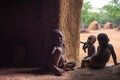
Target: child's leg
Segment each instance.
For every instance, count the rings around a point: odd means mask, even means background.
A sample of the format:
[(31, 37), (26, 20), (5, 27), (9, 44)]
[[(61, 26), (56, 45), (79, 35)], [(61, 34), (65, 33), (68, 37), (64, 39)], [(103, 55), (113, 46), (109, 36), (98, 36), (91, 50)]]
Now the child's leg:
[(81, 64), (81, 68), (84, 68), (85, 66), (86, 61), (84, 60), (82, 60)]
[(59, 68), (54, 65), (53, 65), (52, 69), (53, 73), (57, 76), (61, 76), (62, 74), (62, 73), (66, 72), (64, 70)]
[(95, 61), (91, 59), (90, 62), (90, 67), (93, 69), (98, 69), (106, 67), (104, 66), (106, 65), (102, 65), (100, 64), (95, 62)]
[(88, 58), (83, 59), (81, 63), (81, 68), (88, 67), (90, 66), (90, 61), (91, 57), (86, 57)]
[(50, 66), (54, 74), (58, 76), (61, 76), (64, 71), (65, 70), (63, 70), (59, 68), (58, 69), (58, 65), (60, 61), (61, 52), (57, 49), (56, 49), (54, 53), (53, 55), (52, 53), (52, 64)]
[(53, 55), (52, 53), (52, 57), (53, 63), (57, 68), (60, 61), (61, 53), (57, 48), (54, 53)]
[(58, 67), (63, 69), (64, 67), (65, 62), (66, 64), (66, 60), (64, 56), (64, 55), (61, 55), (60, 60), (58, 66)]
[(74, 68), (76, 65), (76, 63), (74, 62), (67, 62), (69, 63), (65, 63), (63, 68), (65, 71), (74, 70)]

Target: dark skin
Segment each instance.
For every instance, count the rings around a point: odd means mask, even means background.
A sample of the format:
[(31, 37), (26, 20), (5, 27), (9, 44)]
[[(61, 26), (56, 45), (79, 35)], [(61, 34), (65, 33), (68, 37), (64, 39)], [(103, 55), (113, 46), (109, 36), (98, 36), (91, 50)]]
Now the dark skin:
[[(95, 69), (104, 68), (109, 60), (110, 58), (110, 56), (111, 54), (114, 62), (114, 65), (118, 65), (116, 55), (114, 49), (112, 45), (107, 42), (109, 42), (109, 38), (108, 38), (107, 34), (103, 33), (100, 33), (97, 38), (99, 43), (99, 45), (97, 49), (97, 54), (93, 55), (93, 56), (88, 58), (82, 61), (84, 62), (80, 65), (83, 67), (90, 67)], [(87, 63), (87, 65), (82, 65), (85, 63)]]
[[(92, 35), (88, 37), (86, 44), (83, 44), (87, 46), (86, 47), (88, 50), (88, 54), (87, 52), (88, 56), (84, 57), (85, 58), (83, 59), (81, 64), (82, 66), (82, 67), (88, 64), (86, 63), (84, 63), (84, 59), (85, 59), (89, 57), (90, 57), (95, 54), (96, 50), (95, 52), (95, 48), (94, 44), (96, 40), (96, 37), (93, 35)], [(84, 46), (83, 45), (83, 47), (84, 47)]]
[(71, 68), (75, 67), (75, 63), (69, 62), (68, 64), (66, 61), (65, 54), (64, 56), (65, 45), (63, 41), (63, 36), (61, 31), (57, 30), (55, 30), (54, 32), (53, 30), (52, 39), (53, 42), (51, 43), (53, 44), (52, 51), (50, 57), (50, 63), (48, 64), (50, 64), (49, 68), (52, 70), (55, 75), (59, 76), (63, 75), (61, 74), (65, 72), (65, 67)]
[(96, 40), (96, 37), (92, 35), (88, 37), (87, 42), (88, 48), (87, 46), (88, 50), (88, 57), (91, 57), (95, 52), (95, 48), (94, 44)]

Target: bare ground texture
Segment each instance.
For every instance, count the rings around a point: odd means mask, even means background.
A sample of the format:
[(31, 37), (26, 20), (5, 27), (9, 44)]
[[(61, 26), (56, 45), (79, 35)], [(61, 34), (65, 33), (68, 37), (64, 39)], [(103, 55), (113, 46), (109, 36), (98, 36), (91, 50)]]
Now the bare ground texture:
[[(83, 68), (77, 69), (77, 68), (73, 71), (69, 71), (64, 73), (63, 76), (55, 76), (54, 74), (50, 73), (46, 72), (48, 73), (42, 71), (38, 68), (0, 68), (0, 80), (120, 80), (120, 65), (114, 66), (113, 63), (112, 59), (110, 59), (109, 64), (112, 64), (109, 66), (104, 67), (106, 68), (95, 70), (88, 68)], [(100, 30), (93, 30), (88, 32), (90, 33), (84, 33), (80, 34), (80, 40), (82, 41), (86, 41), (87, 37), (92, 34), (92, 35), (96, 35), (96, 36), (100, 33), (102, 32), (107, 33), (110, 39), (110, 43), (112, 43), (114, 47), (115, 51), (117, 55), (118, 62), (120, 62), (120, 42), (119, 44), (120, 38), (120, 31), (118, 31), (114, 29), (108, 29), (104, 30), (102, 29)], [(80, 44), (80, 61), (85, 55), (86, 57), (86, 55), (81, 48), (82, 48), (82, 44)], [(96, 42), (95, 44), (97, 48), (98, 44), (98, 43)]]
[(93, 70), (89, 68), (86, 68), (76, 69), (73, 71), (69, 71), (64, 73), (63, 76), (55, 76), (54, 74), (50, 73), (41, 73), (38, 68), (4, 68), (0, 69), (0, 80), (120, 80), (120, 74), (118, 70), (120, 70), (120, 66), (118, 65), (119, 66), (114, 66), (103, 68), (105, 69)]

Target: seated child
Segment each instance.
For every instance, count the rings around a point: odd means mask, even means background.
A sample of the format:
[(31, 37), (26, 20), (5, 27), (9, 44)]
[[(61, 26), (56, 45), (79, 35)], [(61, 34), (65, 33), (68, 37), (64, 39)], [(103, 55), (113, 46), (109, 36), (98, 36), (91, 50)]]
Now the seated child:
[[(94, 44), (96, 41), (96, 37), (94, 35), (90, 35), (87, 40), (88, 41), (84, 43), (83, 48), (83, 49), (85, 53), (87, 48), (87, 55), (86, 58), (85, 56), (83, 60), (89, 57), (90, 57), (96, 53), (95, 47)], [(85, 64), (84, 62), (84, 65), (87, 65), (87, 61)], [(83, 64), (82, 64), (82, 65), (83, 65)]]
[(95, 47), (94, 44), (96, 41), (96, 37), (94, 35), (90, 35), (87, 40), (88, 41), (84, 43), (83, 48), (83, 49), (85, 53), (87, 48), (87, 55), (89, 55), (84, 58), (84, 59), (88, 57), (90, 57), (94, 54), (96, 53)]
[[(105, 67), (110, 58), (111, 53), (112, 55), (112, 57), (115, 65), (119, 64), (117, 62), (117, 61), (115, 52), (113, 47), (112, 44), (109, 44), (109, 39), (107, 35), (108, 34), (103, 33), (99, 33), (101, 34), (98, 34), (97, 38), (99, 43), (99, 45), (97, 49), (97, 53), (90, 57), (82, 60), (81, 67), (90, 67), (94, 69), (98, 69), (103, 68)], [(87, 64), (87, 65), (84, 64), (88, 63)]]
[(50, 63), (50, 68), (53, 72), (55, 75), (60, 76), (61, 76), (64, 71), (66, 70), (65, 67), (67, 67), (73, 69), (75, 66), (76, 65), (75, 62), (69, 62), (67, 63), (64, 52), (65, 48), (65, 44), (63, 42), (63, 35), (61, 31), (57, 29), (53, 31), (52, 34), (52, 42), (53, 46), (52, 47), (52, 51), (50, 55), (50, 61), (49, 65)]

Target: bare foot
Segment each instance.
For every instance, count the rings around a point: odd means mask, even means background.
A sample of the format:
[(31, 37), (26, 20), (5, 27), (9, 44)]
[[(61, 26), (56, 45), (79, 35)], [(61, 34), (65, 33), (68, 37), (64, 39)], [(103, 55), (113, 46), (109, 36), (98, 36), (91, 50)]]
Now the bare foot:
[(53, 70), (52, 68), (54, 74), (57, 76), (61, 76), (65, 71), (64, 70), (59, 68), (55, 66), (53, 66)]
[(75, 69), (80, 69), (85, 67), (78, 67)]

